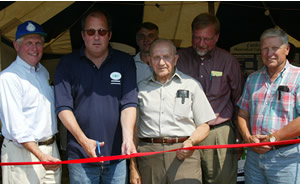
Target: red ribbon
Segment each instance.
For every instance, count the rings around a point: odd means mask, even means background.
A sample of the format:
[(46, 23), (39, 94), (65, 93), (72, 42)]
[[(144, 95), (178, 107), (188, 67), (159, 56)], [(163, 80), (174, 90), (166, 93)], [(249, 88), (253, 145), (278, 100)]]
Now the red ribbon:
[(106, 161), (116, 160), (123, 159), (146, 156), (151, 155), (169, 152), (173, 152), (179, 150), (184, 150), (205, 149), (211, 149), (232, 148), (242, 148), (246, 147), (265, 146), (265, 145), (272, 146), (276, 145), (293, 144), (300, 143), (300, 139), (295, 139), (291, 140), (274, 142), (252, 143), (240, 144), (217, 145), (196, 146), (195, 146), (184, 148), (180, 148), (171, 150), (155, 152), (151, 152), (135, 153), (128, 155), (103, 156), (103, 157), (88, 158), (72, 160), (61, 161), (55, 162), (2, 162), (1, 161), (0, 166), (15, 165), (26, 165), (43, 164), (47, 165), (48, 164), (69, 164), (84, 163), (88, 163)]

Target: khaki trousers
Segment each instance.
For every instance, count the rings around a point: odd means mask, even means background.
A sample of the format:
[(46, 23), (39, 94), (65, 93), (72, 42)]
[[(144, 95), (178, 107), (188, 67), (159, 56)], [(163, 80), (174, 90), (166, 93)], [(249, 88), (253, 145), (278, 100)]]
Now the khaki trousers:
[[(141, 174), (142, 184), (174, 184), (172, 183), (180, 184), (197, 184), (201, 183), (201, 177), (200, 158), (199, 151), (195, 150), (192, 156), (182, 161), (176, 158), (176, 152), (170, 152), (159, 154), (142, 157), (137, 157), (138, 168)], [(149, 143), (141, 142), (138, 148), (138, 152), (149, 152), (169, 150), (180, 148), (182, 145), (182, 143), (168, 144), (153, 143)]]
[[(203, 184), (237, 184), (237, 162), (238, 164), (237, 155), (237, 151), (234, 149), (199, 149), (201, 160), (201, 164), (203, 179)], [(220, 125), (215, 128), (211, 129), (209, 135), (205, 140), (200, 143), (200, 145), (216, 145), (235, 144), (235, 134), (232, 126), (230, 120)]]
[[(37, 164), (35, 165), (20, 165), (2, 166), (2, 183), (5, 184), (48, 184), (61, 183), (61, 168), (56, 171), (45, 170), (42, 164)], [(30, 152), (25, 148), (16, 146), (13, 142), (6, 139), (4, 140), (1, 151), (1, 162), (38, 162), (39, 160)], [(45, 145), (39, 146), (40, 150), (44, 153), (49, 154), (57, 158), (60, 158), (56, 142), (52, 143), (54, 144), (49, 145)]]

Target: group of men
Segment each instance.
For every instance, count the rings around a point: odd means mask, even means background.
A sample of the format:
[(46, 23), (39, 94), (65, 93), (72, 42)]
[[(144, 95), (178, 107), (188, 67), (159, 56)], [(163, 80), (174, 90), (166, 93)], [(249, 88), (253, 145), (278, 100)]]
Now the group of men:
[[(67, 152), (68, 160), (104, 156), (159, 151), (190, 147), (196, 145), (211, 145), (234, 144), (237, 138), (247, 143), (272, 142), (282, 140), (297, 139), (300, 134), (300, 69), (289, 64), (286, 58), (289, 52), (287, 34), (280, 29), (269, 29), (261, 35), (261, 47), (262, 57), (265, 67), (249, 76), (243, 89), (243, 79), (239, 63), (230, 53), (216, 46), (220, 32), (220, 24), (216, 16), (206, 13), (198, 15), (192, 22), (192, 47), (177, 50), (172, 42), (166, 39), (158, 38), (159, 30), (155, 24), (148, 22), (141, 24), (136, 33), (136, 41), (141, 51), (133, 58), (129, 55), (111, 48), (109, 44), (112, 34), (112, 20), (107, 12), (100, 10), (91, 10), (82, 18), (81, 33), (84, 44), (81, 49), (61, 58), (55, 73), (54, 89), (50, 86), (48, 72), (39, 62), (42, 56), (45, 33), (41, 26), (32, 21), (28, 21), (18, 26), (14, 46), (18, 56), (14, 62), (0, 74), (0, 114), (4, 139), (1, 156), (2, 162), (24, 162), (39, 161), (54, 162), (59, 161), (59, 155), (55, 140), (57, 131), (56, 114), (68, 131)], [(180, 149), (174, 152), (152, 155), (130, 160), (130, 178), (125, 160), (107, 161), (99, 163), (68, 164), (70, 183), (134, 183), (236, 183), (238, 155), (236, 149), (212, 149), (198, 150)], [(292, 145), (252, 147), (247, 154), (245, 170), (246, 183), (297, 183), (300, 173), (299, 144)], [(3, 183), (61, 183), (61, 167), (55, 163), (46, 165), (2, 166)]]

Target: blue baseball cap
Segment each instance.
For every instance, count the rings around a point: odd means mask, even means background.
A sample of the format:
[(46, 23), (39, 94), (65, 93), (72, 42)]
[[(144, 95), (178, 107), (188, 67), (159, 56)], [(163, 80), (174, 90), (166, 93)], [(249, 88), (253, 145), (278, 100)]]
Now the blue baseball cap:
[(29, 34), (38, 34), (44, 37), (48, 34), (46, 33), (45, 33), (43, 29), (40, 25), (35, 22), (31, 21), (27, 21), (23, 23), (18, 26), (16, 33), (16, 41), (19, 38)]

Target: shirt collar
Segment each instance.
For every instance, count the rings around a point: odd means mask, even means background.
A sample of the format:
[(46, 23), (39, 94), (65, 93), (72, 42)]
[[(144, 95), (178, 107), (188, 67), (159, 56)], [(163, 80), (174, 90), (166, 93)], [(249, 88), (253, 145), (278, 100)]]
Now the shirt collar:
[(211, 59), (216, 51), (215, 52), (216, 48), (216, 47), (212, 49), (213, 50), (204, 56), (202, 56), (198, 55), (194, 48), (192, 46), (193, 50), (193, 53), (195, 57), (199, 57), (201, 60), (201, 61), (209, 59)]
[[(289, 70), (290, 66), (290, 64), (288, 60), (286, 60), (286, 63), (284, 67), (281, 71), (279, 75), (277, 76), (280, 77), (278, 76), (283, 77), (285, 71), (288, 70)], [(267, 77), (269, 77), (267, 72), (267, 68), (265, 65), (262, 69), (262, 74), (263, 74)]]
[[(282, 74), (284, 71), (290, 67), (290, 64), (288, 60), (286, 60), (286, 63), (284, 67), (280, 73)], [(263, 74), (267, 74), (267, 67), (265, 66), (263, 66), (262, 71)]]
[[(173, 75), (172, 75), (170, 80), (166, 83), (164, 84), (167, 84), (172, 81), (175, 80), (179, 80), (180, 83), (182, 79), (182, 78), (179, 73), (179, 71), (176, 67), (175, 70), (175, 71)], [(157, 83), (159, 83), (157, 80), (156, 81), (154, 76), (155, 74), (153, 70), (153, 75), (147, 79), (150, 83), (150, 81)]]
[(34, 68), (36, 67), (30, 65), (21, 58), (22, 57), (17, 56), (16, 61), (16, 63), (20, 65), (26, 69), (31, 72), (35, 72), (40, 70), (41, 66), (39, 62), (37, 65), (37, 68)]
[(140, 53), (139, 51), (136, 55), (135, 57), (134, 55), (134, 60), (137, 62), (141, 62)]

